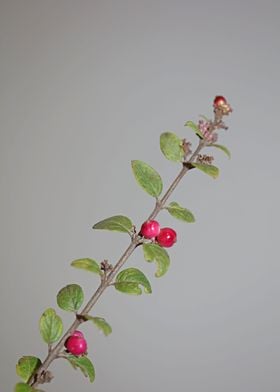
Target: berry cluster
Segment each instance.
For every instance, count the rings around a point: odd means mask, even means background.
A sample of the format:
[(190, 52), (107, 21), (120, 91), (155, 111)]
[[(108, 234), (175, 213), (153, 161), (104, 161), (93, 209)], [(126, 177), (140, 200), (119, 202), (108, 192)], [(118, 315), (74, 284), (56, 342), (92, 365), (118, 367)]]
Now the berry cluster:
[(65, 347), (68, 352), (76, 356), (78, 356), (86, 354), (87, 350), (87, 343), (82, 332), (77, 330), (66, 340), (65, 345)]
[(174, 245), (175, 242), (176, 244), (177, 239), (177, 235), (175, 231), (171, 228), (167, 227), (163, 228), (160, 228), (160, 226), (158, 222), (154, 220), (149, 220), (145, 222), (144, 222), (141, 227), (140, 233), (144, 238), (149, 239), (155, 240), (160, 246), (165, 247), (170, 247)]

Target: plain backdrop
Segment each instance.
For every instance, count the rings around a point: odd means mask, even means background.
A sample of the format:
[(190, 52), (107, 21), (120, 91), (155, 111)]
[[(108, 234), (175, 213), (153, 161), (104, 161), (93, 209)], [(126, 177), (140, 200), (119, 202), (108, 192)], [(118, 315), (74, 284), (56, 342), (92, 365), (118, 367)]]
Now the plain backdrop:
[[(227, 120), (229, 130), (220, 134), (220, 142), (230, 148), (233, 157), (229, 161), (221, 151), (212, 151), (221, 172), (219, 179), (214, 180), (200, 172), (191, 171), (171, 199), (192, 210), (196, 217), (196, 224), (181, 223), (163, 212), (159, 218), (162, 225), (172, 226), (178, 233), (178, 243), (170, 250), (171, 264), (169, 272), (161, 279), (154, 278), (155, 266), (144, 261), (139, 248), (127, 264), (142, 269), (151, 281), (154, 294), (132, 297), (109, 289), (97, 304), (94, 314), (105, 317), (113, 327), (113, 334), (106, 338), (91, 325), (84, 325), (90, 356), (96, 368), (96, 382), (92, 384), (61, 359), (52, 365), (55, 380), (42, 388), (48, 391), (123, 391), (258, 392), (280, 392), (279, 237), (279, 33), (280, 1), (120, 0), (16, 0), (0, 0), (0, 104), (1, 268), (0, 300), (1, 312), (0, 357), (0, 391), (11, 391), (16, 381), (15, 364), (21, 355), (46, 356), (46, 348), (39, 335), (38, 320), (47, 307), (56, 307), (56, 294), (61, 287), (74, 282), (83, 285), (87, 299), (99, 283), (95, 276), (72, 268), (69, 263), (76, 258), (89, 257), (114, 263), (128, 244), (129, 238), (124, 234), (92, 231), (91, 226), (101, 219), (117, 214), (128, 215), (138, 227), (153, 208), (154, 201), (138, 187), (131, 172), (130, 161), (137, 158), (146, 161), (161, 173), (166, 188), (178, 172), (179, 165), (166, 161), (159, 149), (159, 134), (169, 129), (196, 144), (196, 137), (183, 126), (186, 120), (197, 121), (200, 113), (211, 117), (213, 96), (225, 94), (235, 110)], [(66, 327), (72, 321), (72, 315), (61, 313)]]

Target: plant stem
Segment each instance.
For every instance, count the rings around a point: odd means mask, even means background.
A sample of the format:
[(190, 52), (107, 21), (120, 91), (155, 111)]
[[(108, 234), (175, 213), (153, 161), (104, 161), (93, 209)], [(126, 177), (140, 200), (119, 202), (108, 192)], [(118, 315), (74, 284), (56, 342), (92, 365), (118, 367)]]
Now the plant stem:
[[(86, 315), (92, 308), (98, 300), (101, 295), (110, 284), (119, 270), (133, 252), (136, 247), (138, 243), (139, 239), (137, 237), (132, 240), (129, 246), (123, 254), (111, 272), (105, 280), (101, 281), (101, 283), (82, 311), (81, 310), (80, 316)], [(77, 317), (75, 320), (57, 344), (49, 353), (44, 361), (30, 381), (29, 383), (32, 387), (36, 387), (40, 382), (40, 374), (45, 371), (46, 371), (50, 364), (58, 357), (60, 352), (63, 348), (66, 340), (78, 327), (84, 321), (82, 317)]]
[(148, 220), (151, 220), (155, 218), (164, 206), (167, 200), (168, 200), (170, 196), (176, 188), (181, 180), (190, 169), (191, 167), (190, 165), (194, 160), (201, 150), (205, 145), (205, 141), (204, 140), (200, 140), (200, 141), (197, 148), (190, 158), (183, 166), (181, 170), (168, 189), (160, 201), (157, 202), (155, 207), (152, 213), (149, 215)]
[[(112, 270), (105, 279), (102, 280), (99, 286), (82, 311), (56, 345), (49, 352), (45, 360), (33, 376), (27, 383), (33, 387), (40, 385), (40, 375), (47, 370), (51, 363), (57, 358), (61, 357), (60, 353), (63, 349), (65, 342), (70, 335), (78, 328), (81, 323), (85, 321), (82, 316), (88, 314), (105, 290), (106, 288), (110, 286), (113, 280), (119, 271), (136, 248), (137, 246), (141, 244), (141, 237), (137, 236), (132, 237), (131, 243), (117, 262)], [(187, 162), (184, 162), (181, 170), (169, 187), (161, 199), (157, 202), (155, 207), (151, 214), (149, 215), (148, 220), (154, 219), (159, 213), (179, 183), (185, 175), (191, 169), (191, 164), (195, 159), (201, 150), (207, 143), (203, 138), (199, 143), (196, 149)]]

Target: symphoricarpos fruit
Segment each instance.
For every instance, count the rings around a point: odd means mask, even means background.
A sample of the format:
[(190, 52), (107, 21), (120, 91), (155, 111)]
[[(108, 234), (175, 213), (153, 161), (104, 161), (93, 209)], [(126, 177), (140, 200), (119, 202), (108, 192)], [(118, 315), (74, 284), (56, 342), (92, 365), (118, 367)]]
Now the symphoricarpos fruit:
[(87, 351), (87, 343), (83, 336), (80, 335), (84, 335), (79, 331), (75, 331), (66, 341), (65, 344), (65, 346), (68, 352), (76, 356), (79, 356), (85, 354)]
[(154, 220), (149, 220), (145, 222), (144, 222), (141, 227), (140, 233), (144, 238), (148, 239), (152, 239), (156, 237), (159, 234), (160, 230), (160, 226), (158, 222)]
[(167, 227), (161, 229), (160, 232), (156, 238), (157, 241), (160, 246), (165, 247), (170, 247), (174, 245), (175, 242), (176, 244), (177, 239), (177, 235), (175, 231), (172, 229)]

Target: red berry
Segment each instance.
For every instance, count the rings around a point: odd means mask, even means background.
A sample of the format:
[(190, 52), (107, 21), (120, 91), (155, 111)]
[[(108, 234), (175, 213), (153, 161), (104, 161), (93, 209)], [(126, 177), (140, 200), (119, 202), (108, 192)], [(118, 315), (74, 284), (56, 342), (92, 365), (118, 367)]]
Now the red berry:
[(77, 330), (76, 331), (75, 330), (71, 336), (77, 336), (83, 338), (84, 338), (84, 336), (82, 332)]
[(214, 107), (217, 107), (222, 106), (227, 104), (227, 100), (222, 96), (216, 96), (213, 103)]
[(143, 223), (141, 227), (140, 233), (144, 238), (148, 239), (152, 239), (154, 238), (159, 234), (160, 230), (160, 226), (158, 222), (154, 220), (150, 220)]
[(83, 337), (72, 335), (66, 341), (65, 346), (67, 350), (67, 351), (76, 356), (82, 355), (86, 353), (87, 349), (87, 343), (85, 339)]
[(167, 227), (161, 229), (159, 234), (156, 239), (159, 245), (163, 247), (170, 247), (174, 245), (174, 244), (177, 240), (177, 235), (175, 231), (172, 229)]

